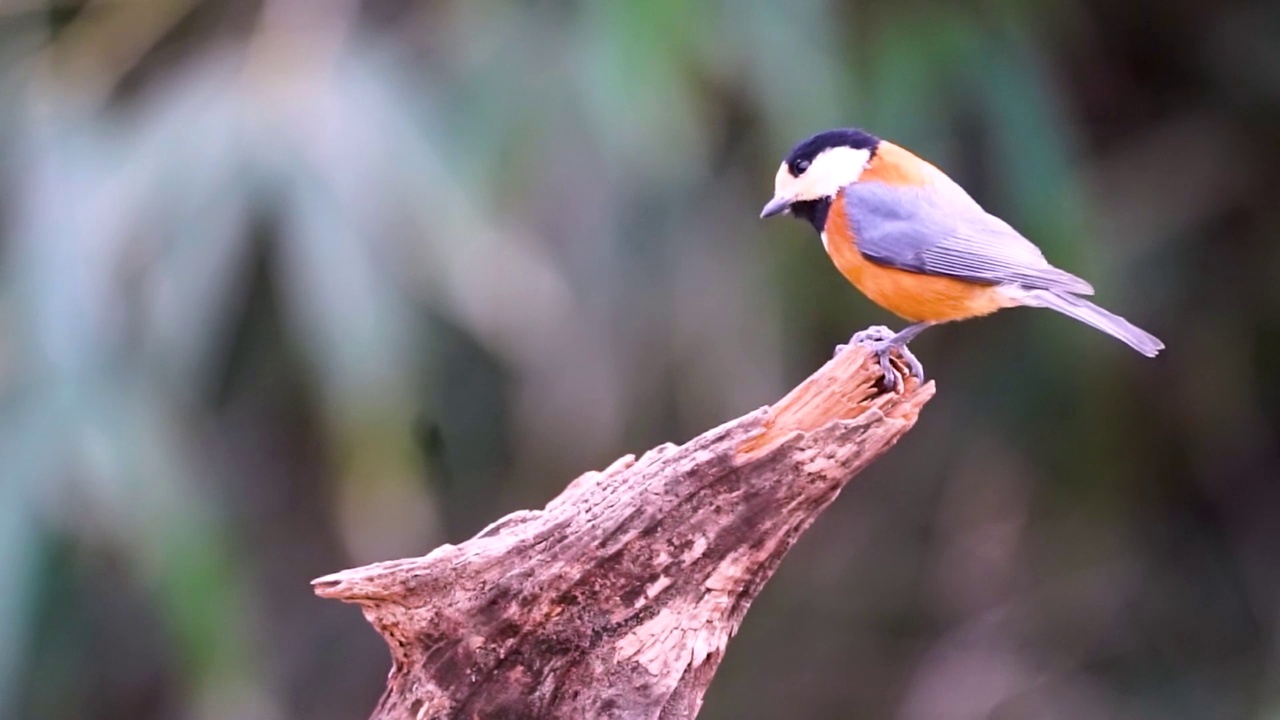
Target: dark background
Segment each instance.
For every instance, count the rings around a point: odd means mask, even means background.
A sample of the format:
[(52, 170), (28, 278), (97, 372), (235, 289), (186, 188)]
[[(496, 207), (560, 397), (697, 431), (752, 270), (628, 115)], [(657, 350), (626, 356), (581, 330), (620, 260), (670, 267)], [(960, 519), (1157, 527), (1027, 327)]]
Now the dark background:
[(309, 579), (353, 564), (423, 553), (517, 508), (541, 506), (576, 475), (664, 441), (678, 441), (778, 398), (858, 328), (892, 320), (841, 280), (803, 223), (756, 220), (783, 153), (807, 133), (857, 124), (927, 156), (1041, 246), (1052, 261), (1093, 281), (1101, 303), (1161, 336), (1169, 350), (1153, 361), (1056, 314), (1021, 310), (928, 332), (913, 347), (940, 388), (912, 435), (858, 479), (796, 547), (748, 617), (708, 695), (703, 718), (1229, 718), (1280, 718), (1280, 6), (1268, 1), (994, 0), (987, 2), (626, 2), (402, 1), (6, 0), (0, 3), (0, 716), (18, 718), (339, 720), (367, 715), (390, 664), (384, 646), (355, 609), (312, 597)]

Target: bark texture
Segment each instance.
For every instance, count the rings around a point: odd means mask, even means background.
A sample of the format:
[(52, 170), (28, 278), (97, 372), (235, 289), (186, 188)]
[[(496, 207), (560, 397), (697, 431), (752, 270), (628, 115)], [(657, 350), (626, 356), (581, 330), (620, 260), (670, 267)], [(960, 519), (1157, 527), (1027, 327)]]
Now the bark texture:
[(749, 606), (793, 543), (857, 472), (887, 450), (910, 429), (935, 388), (908, 379), (902, 393), (882, 393), (878, 366), (863, 348), (851, 346), (779, 401), (705, 433), (680, 446), (667, 444), (578, 477), (542, 510), (516, 512), (499, 520), (465, 543), (441, 546), (425, 556), (346, 570), (313, 581), (319, 596), (356, 603), (389, 644), (393, 662), (386, 689), (372, 716), (376, 720), (417, 720), (429, 718), (693, 718), (726, 648)]

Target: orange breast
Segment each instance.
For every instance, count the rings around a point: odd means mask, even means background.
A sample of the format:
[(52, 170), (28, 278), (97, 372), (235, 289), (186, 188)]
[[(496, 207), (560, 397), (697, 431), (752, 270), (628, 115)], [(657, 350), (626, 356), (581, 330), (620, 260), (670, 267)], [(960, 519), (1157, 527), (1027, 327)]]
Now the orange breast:
[(873, 302), (901, 317), (913, 322), (944, 322), (980, 316), (1017, 304), (997, 286), (978, 284), (952, 278), (911, 272), (883, 266), (867, 260), (858, 250), (847, 220), (842, 196), (838, 196), (832, 203), (827, 220), (824, 240), (828, 253), (841, 273)]

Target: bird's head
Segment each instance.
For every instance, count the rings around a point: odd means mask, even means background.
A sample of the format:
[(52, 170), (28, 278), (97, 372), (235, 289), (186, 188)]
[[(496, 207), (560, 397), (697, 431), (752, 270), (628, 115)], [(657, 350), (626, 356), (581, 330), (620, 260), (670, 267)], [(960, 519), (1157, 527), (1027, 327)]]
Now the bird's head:
[(857, 181), (875, 152), (880, 140), (874, 136), (859, 129), (835, 129), (819, 133), (796, 145), (787, 156), (776, 173), (774, 197), (762, 208), (761, 217), (766, 218), (786, 212), (809, 220), (817, 207), (825, 208), (841, 189)]

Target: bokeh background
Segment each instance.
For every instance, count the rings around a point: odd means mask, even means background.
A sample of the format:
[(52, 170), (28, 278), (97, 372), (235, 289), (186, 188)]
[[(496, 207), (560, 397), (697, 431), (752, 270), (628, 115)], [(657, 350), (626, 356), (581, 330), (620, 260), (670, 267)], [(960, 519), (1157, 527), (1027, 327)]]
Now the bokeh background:
[(312, 597), (309, 579), (353, 564), (423, 553), (515, 509), (542, 506), (576, 475), (664, 441), (679, 441), (780, 397), (856, 329), (892, 320), (843, 283), (804, 224), (756, 219), (782, 155), (800, 137), (831, 126), (860, 125), (928, 156), (1043, 247), (1051, 260), (1094, 281), (1101, 302), (1163, 337), (1169, 349), (1155, 361), (1053, 313), (1018, 311), (926, 333), (913, 347), (940, 388), (914, 432), (848, 489), (794, 550), (746, 620), (708, 696), (703, 718), (1277, 719), (1280, 708), (1280, 6), (1266, 0), (993, 0), (986, 2), (358, 0), (0, 0), (0, 718), (335, 720), (367, 716), (390, 665), (384, 646), (355, 609)]

